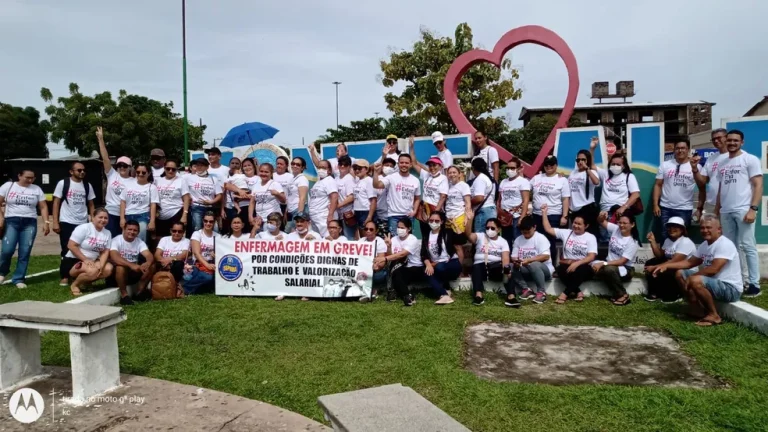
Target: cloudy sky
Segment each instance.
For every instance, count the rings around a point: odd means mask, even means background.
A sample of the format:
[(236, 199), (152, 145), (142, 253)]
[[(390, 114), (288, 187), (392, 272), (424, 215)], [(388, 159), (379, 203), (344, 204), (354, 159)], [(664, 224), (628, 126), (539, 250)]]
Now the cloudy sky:
[[(407, 48), (417, 39), (420, 25), (451, 37), (458, 22), (468, 22), (473, 29), (476, 44), (489, 49), (503, 33), (519, 25), (536, 24), (550, 28), (566, 40), (578, 59), (581, 82), (579, 103), (587, 104), (592, 81), (635, 80), (636, 101), (684, 101), (701, 99), (715, 102), (714, 119), (741, 115), (768, 92), (768, 53), (767, 2), (755, 0), (678, 0), (631, 2), (586, 1), (442, 1), (291, 0), (187, 0), (188, 103), (190, 119), (208, 124), (207, 141), (224, 136), (230, 127), (246, 121), (262, 121), (281, 129), (274, 142), (287, 145), (309, 142), (335, 124), (335, 96), (332, 81), (340, 81), (340, 123), (375, 115), (388, 116), (382, 96), (387, 92), (377, 80), (379, 62), (392, 50)], [(49, 87), (56, 96), (66, 94), (68, 82), (77, 82), (84, 93), (124, 90), (173, 103), (182, 111), (181, 0), (69, 0), (0, 0), (0, 102), (45, 108), (38, 94), (41, 86)], [(558, 105), (564, 100), (567, 84), (565, 70), (556, 54), (538, 46), (523, 46), (508, 54), (521, 71), (522, 100), (511, 101), (504, 112), (516, 119), (522, 106)]]

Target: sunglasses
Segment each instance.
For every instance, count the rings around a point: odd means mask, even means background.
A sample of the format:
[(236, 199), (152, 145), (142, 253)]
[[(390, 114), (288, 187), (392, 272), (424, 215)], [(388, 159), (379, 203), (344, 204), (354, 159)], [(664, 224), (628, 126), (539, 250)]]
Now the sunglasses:
[(214, 222), (214, 220), (203, 220), (203, 223), (206, 224), (213, 224)]
[(427, 222), (434, 223), (442, 223), (442, 221), (440, 220), (430, 220)]
[(163, 159), (163, 157), (157, 156), (151, 156), (151, 160), (159, 160)]
[(86, 172), (85, 171), (85, 169), (74, 169), (76, 170), (72, 170), (78, 173)]
[(585, 162), (588, 160), (585, 158), (578, 158), (577, 157), (576, 162)]
[(121, 169), (127, 168), (130, 166), (126, 164), (124, 164), (120, 163), (122, 164), (118, 164), (117, 163), (116, 168)]
[(363, 232), (373, 232), (377, 229), (373, 228), (364, 228)]
[(292, 162), (290, 165), (293, 166), (300, 167), (304, 166), (300, 163)]
[(177, 168), (171, 167), (165, 167), (164, 169), (167, 171), (173, 172), (177, 171)]
[(486, 230), (495, 231), (497, 231), (497, 228), (492, 226), (486, 226)]
[(136, 175), (147, 175), (147, 171), (136, 171)]
[(359, 171), (362, 170), (363, 167), (357, 166), (353, 166), (353, 170), (355, 171)]
[(184, 230), (171, 230), (171, 233), (175, 234), (177, 233), (181, 234), (184, 233)]
[(389, 140), (388, 139), (387, 144), (397, 144), (397, 140)]

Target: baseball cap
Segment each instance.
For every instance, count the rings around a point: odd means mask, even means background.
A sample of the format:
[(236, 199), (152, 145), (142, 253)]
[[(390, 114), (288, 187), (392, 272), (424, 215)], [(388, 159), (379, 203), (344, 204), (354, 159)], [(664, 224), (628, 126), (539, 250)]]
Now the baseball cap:
[(442, 160), (437, 157), (431, 157), (427, 162), (427, 164), (433, 163), (441, 166), (443, 165)]
[(353, 164), (353, 166), (365, 167), (369, 167), (370, 166), (368, 161), (364, 159), (356, 159)]
[(204, 150), (205, 154), (215, 154), (220, 155), (222, 154), (220, 149), (217, 147), (214, 147)]
[(444, 137), (442, 133), (439, 131), (437, 131), (432, 134), (432, 139), (433, 143), (444, 141)]
[(125, 164), (129, 166), (132, 166), (132, 162), (131, 159), (125, 156), (121, 156), (123, 157), (119, 157), (116, 161), (116, 165), (121, 163)]
[(300, 219), (307, 221), (310, 220), (309, 215), (304, 211), (297, 211), (293, 216), (293, 220)]
[(195, 165), (204, 165), (209, 166), (210, 164), (208, 160), (204, 158), (198, 158), (192, 161), (191, 161), (190, 165), (194, 166)]
[(389, 134), (388, 136), (387, 134), (386, 141), (388, 141), (392, 139), (397, 140), (398, 138), (397, 136), (393, 134)]
[(677, 225), (681, 227), (685, 228), (685, 224), (683, 219), (680, 217), (672, 217), (670, 218), (669, 218), (666, 225)]
[(548, 155), (545, 159), (543, 163), (544, 166), (549, 166), (558, 164), (558, 161), (556, 156), (552, 155)]
[(151, 156), (155, 156), (163, 158), (165, 158), (165, 154), (163, 150), (159, 148), (156, 148), (151, 150)]

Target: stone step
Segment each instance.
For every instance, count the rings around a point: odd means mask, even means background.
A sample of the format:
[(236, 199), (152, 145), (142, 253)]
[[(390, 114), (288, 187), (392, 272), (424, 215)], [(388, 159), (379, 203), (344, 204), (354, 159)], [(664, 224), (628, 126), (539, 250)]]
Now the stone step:
[[(612, 295), (603, 282), (596, 281), (587, 281), (581, 285), (581, 290), (585, 296), (595, 295), (600, 296), (607, 296)], [(633, 278), (631, 281), (624, 284), (625, 288), (630, 295), (643, 295), (647, 292), (645, 279), (640, 278)], [(471, 291), (472, 287), (471, 278), (460, 278), (450, 283), (451, 287), (453, 291)], [(555, 278), (547, 283), (546, 295), (558, 295), (563, 292), (565, 287), (562, 282)], [(492, 292), (505, 292), (502, 282), (486, 281), (484, 285), (485, 291)], [(427, 289), (427, 285), (422, 284), (411, 287), (414, 289)]]

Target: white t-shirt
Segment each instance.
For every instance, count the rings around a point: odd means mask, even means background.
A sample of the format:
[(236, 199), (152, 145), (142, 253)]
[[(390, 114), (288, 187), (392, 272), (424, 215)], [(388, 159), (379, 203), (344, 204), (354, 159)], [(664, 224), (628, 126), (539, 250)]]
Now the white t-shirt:
[(713, 278), (731, 284), (740, 294), (743, 290), (741, 268), (738, 250), (731, 240), (722, 235), (711, 245), (706, 241), (702, 242), (694, 254), (695, 257), (702, 259), (703, 262), (701, 268), (710, 267), (714, 259), (724, 259), (728, 261)]
[(531, 186), (533, 193), (533, 213), (541, 216), (541, 206), (546, 203), (548, 207), (547, 215), (562, 215), (563, 209), (563, 204), (562, 199), (570, 196), (571, 191), (568, 183), (568, 179), (557, 175), (550, 177), (543, 173), (537, 175), (532, 179)]
[(421, 249), (421, 241), (416, 238), (413, 234), (408, 234), (407, 238), (403, 239), (396, 235), (391, 238), (391, 243), (392, 253), (396, 254), (405, 250), (408, 250), (407, 263), (407, 267), (419, 267), (423, 266), (420, 253)]
[(286, 195), (286, 204), (291, 195), (293, 189), (289, 188), (293, 181), (294, 177), (292, 173), (288, 172), (281, 174), (273, 173), (273, 179), (281, 185)]
[(193, 233), (190, 240), (199, 242), (201, 247), (201, 254), (204, 259), (208, 262), (214, 262), (215, 243), (215, 239), (220, 235), (213, 231), (212, 236), (208, 237), (202, 230), (198, 230)]
[(477, 208), (495, 207), (495, 185), (486, 175), (481, 173), (474, 181), (471, 187), (471, 193), (473, 198), (477, 196), (483, 196), (485, 201)]
[(157, 168), (153, 167), (151, 167), (153, 177), (156, 181), (164, 172), (164, 167)]
[(162, 257), (167, 258), (174, 257), (182, 254), (186, 251), (190, 251), (190, 240), (184, 237), (178, 242), (174, 242), (171, 236), (167, 236), (162, 238), (158, 244), (157, 249), (162, 250)]
[[(589, 179), (586, 171), (582, 172), (575, 170), (568, 176), (568, 181), (570, 189), (570, 210), (577, 211), (587, 205), (595, 202), (595, 189), (596, 185)], [(585, 183), (589, 183), (589, 197), (586, 196), (586, 188)], [(592, 170), (593, 173), (599, 178), (597, 171)]]
[[(330, 163), (332, 170), (334, 178), (338, 179), (340, 175), (340, 172), (338, 168), (338, 158), (335, 157), (328, 159), (329, 164)], [(356, 159), (351, 157), (350, 158), (353, 166)]]
[[(399, 158), (399, 152), (398, 154), (396, 150), (395, 152), (387, 154), (386, 158), (395, 160), (396, 166)], [(380, 155), (372, 165), (383, 162), (384, 159)]]
[[(388, 249), (384, 240), (377, 236), (377, 238), (376, 236), (372, 242), (376, 243), (375, 244), (375, 256), (377, 256), (381, 254), (386, 254)], [(361, 242), (366, 242), (370, 243), (371, 241), (368, 240), (364, 237), (359, 240)]]
[(334, 193), (338, 194), (337, 182), (333, 177), (329, 176), (315, 183), (309, 192), (309, 209), (310, 215), (323, 216), (323, 215), (327, 216), (330, 209), (330, 195)]
[(59, 214), (59, 221), (75, 225), (83, 224), (88, 222), (88, 207), (87, 202), (95, 199), (95, 194), (92, 185), (90, 185), (88, 197), (85, 196), (85, 188), (83, 182), (70, 181), (70, 185), (66, 199), (63, 197), (64, 179), (57, 183), (53, 196), (61, 200), (61, 206)]
[(437, 174), (439, 175), (434, 177), (426, 170), (422, 169), (420, 173), (420, 177), (423, 182), (423, 202), (436, 206), (440, 199), (440, 195), (447, 195), (449, 188), (449, 182), (447, 177), (442, 174)]
[[(299, 201), (300, 197), (299, 190), (300, 187), (304, 187), (309, 188), (309, 184), (308, 180), (305, 175), (302, 173), (290, 179), (292, 181), (288, 184), (287, 201), (287, 211), (292, 212), (298, 211)], [(305, 206), (307, 200), (305, 197)], [(307, 193), (307, 197), (310, 195)]]
[[(686, 162), (679, 164), (674, 159), (665, 161), (660, 166), (656, 176), (656, 180), (663, 180), (661, 199), (660, 197), (660, 206), (671, 209), (686, 210), (692, 210), (694, 206), (693, 201), (693, 196), (696, 185), (690, 163)], [(702, 167), (698, 166), (699, 171)]]
[(471, 198), (471, 190), (467, 183), (463, 181), (460, 181), (455, 184), (450, 185), (447, 196), (445, 205), (447, 218), (452, 219), (458, 217), (466, 212), (466, 208), (465, 197), (470, 196)]
[(445, 240), (442, 241), (442, 248), (438, 256), (438, 246), (437, 239), (440, 233), (434, 233), (430, 231), (429, 235), (428, 246), (428, 250), (431, 262), (435, 264), (443, 262), (447, 262), (451, 259), (457, 258), (457, 254), (455, 253), (450, 257), (447, 252)]
[(105, 197), (105, 207), (109, 214), (116, 216), (120, 215), (121, 196), (126, 184), (134, 182), (136, 180), (130, 177), (126, 178), (121, 177), (115, 169), (111, 168), (106, 174), (107, 178), (107, 189)]
[(485, 233), (476, 233), (474, 264), (485, 264), (487, 255), (487, 263), (501, 262), (503, 252), (509, 252), (510, 248), (508, 242), (500, 235), (491, 240)]
[(111, 250), (117, 251), (122, 258), (127, 261), (135, 264), (139, 262), (139, 257), (144, 251), (148, 251), (148, 248), (144, 241), (137, 237), (132, 242), (128, 242), (122, 234), (112, 239), (111, 244)]
[(454, 165), (452, 153), (446, 146), (445, 150), (438, 152), (437, 156), (442, 162), (443, 168), (443, 172), (446, 172), (448, 168)]
[(612, 223), (608, 223), (607, 230), (611, 235), (609, 242), (609, 251), (605, 261), (607, 262), (617, 260), (623, 257), (627, 259), (627, 263), (619, 268), (620, 277), (626, 276), (628, 268), (634, 267), (634, 260), (638, 248), (638, 244), (632, 236), (623, 237), (621, 233), (618, 225)]
[[(311, 240), (306, 240), (308, 241), (318, 241), (323, 240), (322, 236), (318, 233), (310, 229), (304, 237), (311, 236), (314, 238)], [(286, 239), (289, 240), (305, 240), (307, 239), (302, 239), (299, 234), (298, 231), (294, 231), (289, 234), (288, 233)], [(332, 177), (327, 177), (330, 178)]]
[(0, 196), (4, 197), (6, 204), (5, 217), (14, 217), (37, 218), (37, 212), (38, 204), (46, 200), (45, 194), (39, 186), (32, 184), (27, 187), (23, 187), (15, 182), (5, 182), (0, 188)]
[(609, 172), (604, 169), (597, 169), (603, 185), (600, 205), (601, 211), (610, 211), (611, 207), (624, 205), (627, 201), (630, 193), (639, 192), (639, 185), (634, 174), (630, 173), (628, 174), (623, 173), (616, 175), (609, 179)]
[(230, 170), (229, 166), (222, 165), (217, 168), (209, 167), (208, 172), (209, 176), (213, 178), (220, 184), (224, 184), (227, 180), (230, 174)]
[(667, 237), (662, 245), (662, 249), (666, 258), (671, 259), (674, 255), (679, 254), (685, 255), (686, 259), (690, 258), (696, 250), (695, 244), (687, 237), (681, 236), (675, 241)]
[(719, 168), (721, 164), (729, 159), (729, 155), (728, 152), (710, 156), (707, 160), (703, 168), (700, 172), (701, 175), (709, 178), (706, 190), (706, 203), (712, 206), (716, 205), (717, 194), (720, 185)]
[[(338, 202), (340, 203), (344, 200), (351, 194), (353, 194), (355, 187), (356, 179), (351, 173), (337, 180), (337, 190), (339, 195)], [(339, 217), (345, 212), (353, 210), (354, 202), (352, 204), (342, 207), (337, 208), (337, 214)]]
[(388, 215), (387, 192), (387, 188), (381, 189), (375, 189), (377, 198), (376, 218), (382, 220), (387, 219)]
[(353, 193), (355, 198), (353, 205), (354, 211), (370, 211), (370, 198), (376, 198), (376, 192), (373, 187), (373, 182), (371, 177), (367, 176), (358, 180), (354, 187)]
[(186, 181), (178, 176), (171, 180), (164, 178), (159, 178), (155, 179), (155, 184), (159, 198), (160, 207), (159, 220), (168, 220), (177, 214), (183, 207), (183, 196), (188, 195), (190, 192)]
[[(261, 183), (261, 179), (258, 175), (254, 175), (248, 178), (245, 174), (236, 174), (229, 177), (228, 180), (229, 183), (235, 186), (239, 189), (246, 189), (250, 192), (254, 185)], [(249, 204), (249, 199), (244, 199), (242, 200), (238, 200), (238, 205), (242, 208), (240, 209), (246, 208)], [(228, 204), (232, 199), (235, 195), (232, 191), (225, 191), (228, 197)]]
[(760, 161), (756, 156), (743, 152), (734, 158), (729, 158), (723, 161), (719, 168), (720, 176), (720, 186), (721, 214), (746, 212), (750, 208), (753, 189), (750, 183), (750, 179), (756, 176), (762, 175)]
[(280, 231), (275, 235), (274, 235), (269, 232), (265, 230), (258, 233), (255, 238), (257, 239), (264, 240), (276, 240), (276, 237), (281, 236), (283, 240), (287, 238), (288, 234), (282, 231)]
[(284, 192), (280, 183), (274, 180), (270, 180), (264, 186), (259, 181), (251, 188), (251, 192), (254, 202), (254, 208), (256, 215), (261, 217), (265, 222), (267, 219), (269, 214), (276, 212), (280, 213), (280, 204), (277, 198), (271, 193), (274, 191), (279, 193)]
[[(531, 189), (531, 185), (529, 181), (523, 177), (519, 175), (513, 179), (505, 178), (499, 185), (501, 204), (502, 209), (506, 211), (522, 205), (523, 200), (523, 193), (528, 193)], [(517, 211), (512, 215), (517, 218), (521, 215), (521, 211)]]
[(586, 232), (578, 236), (569, 229), (559, 229), (555, 228), (556, 238), (563, 242), (563, 258), (570, 260), (580, 260), (585, 258), (590, 253), (597, 254), (597, 240), (593, 234)]
[[(550, 255), (550, 242), (544, 235), (536, 231), (530, 239), (526, 239), (523, 235), (518, 236), (514, 241), (511, 254), (511, 257), (515, 257), (521, 260), (531, 259), (541, 255)], [(550, 271), (550, 275), (554, 274), (554, 269), (551, 256), (544, 263)]]
[(405, 216), (413, 211), (413, 205), (415, 197), (420, 195), (421, 184), (415, 176), (409, 174), (404, 177), (398, 172), (380, 179), (388, 190), (387, 195), (388, 217), (401, 216)]
[(121, 195), (121, 200), (126, 202), (125, 215), (136, 215), (150, 212), (150, 203), (159, 203), (159, 198), (158, 191), (155, 185), (151, 183), (148, 183), (144, 185), (139, 185), (138, 182), (127, 183)]
[(203, 200), (212, 201), (217, 195), (222, 193), (222, 183), (219, 182), (210, 175), (206, 177), (201, 177), (197, 175), (187, 175), (182, 178), (186, 182), (190, 195), (192, 205), (202, 205)]
[[(86, 223), (75, 228), (69, 240), (73, 241), (79, 245), (81, 253), (89, 260), (96, 260), (102, 252), (109, 249), (112, 238), (111, 233), (105, 228), (98, 232), (96, 228), (92, 223)], [(66, 257), (73, 258), (77, 258), (71, 251), (67, 251)]]
[[(470, 159), (472, 160), (480, 158), (486, 161), (489, 173), (493, 174), (493, 169), (492, 164), (499, 161), (498, 151), (493, 147), (489, 143), (485, 148), (481, 149), (478, 154)], [(470, 172), (470, 179), (475, 177), (473, 172)]]
[(324, 240), (331, 242), (348, 242), (349, 240), (345, 237), (342, 235), (340, 235), (336, 240), (332, 239), (329, 237), (328, 237)]

